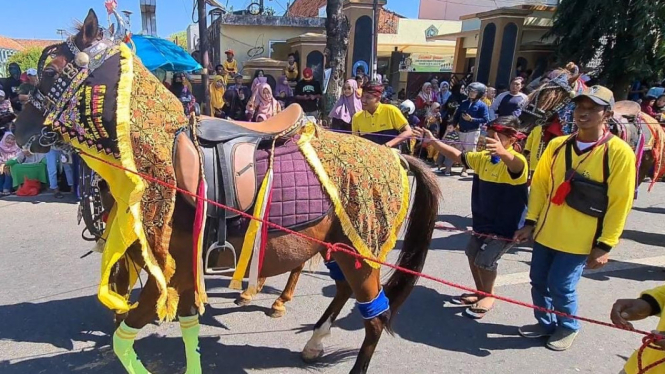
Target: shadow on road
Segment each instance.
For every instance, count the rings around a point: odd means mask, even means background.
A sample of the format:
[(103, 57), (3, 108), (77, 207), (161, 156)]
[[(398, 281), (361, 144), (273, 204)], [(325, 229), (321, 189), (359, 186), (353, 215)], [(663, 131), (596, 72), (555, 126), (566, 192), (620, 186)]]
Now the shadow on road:
[(632, 209), (636, 211), (648, 213), (659, 214), (665, 214), (665, 207), (661, 207), (651, 206), (649, 207), (633, 207)]
[[(536, 346), (542, 346), (543, 341), (521, 338), (517, 332), (517, 326), (495, 324), (482, 321), (475, 321), (461, 315), (463, 308), (455, 307), (449, 307), (450, 296), (441, 294), (437, 291), (423, 286), (416, 286), (404, 305), (399, 311), (394, 321), (393, 326), (396, 335), (403, 339), (413, 342), (423, 344), (443, 350), (465, 353), (477, 357), (485, 357), (491, 355), (492, 351), (516, 349), (526, 349)], [(337, 320), (334, 327), (352, 331), (364, 329), (362, 318), (355, 309), (352, 313)], [(334, 294), (334, 285), (323, 288), (323, 295), (329, 295)], [(386, 333), (379, 344), (390, 344), (390, 338)], [(307, 325), (301, 330), (305, 330), (312, 327)]]
[(629, 240), (642, 244), (654, 246), (665, 247), (665, 235), (663, 234), (652, 233), (634, 230), (624, 230), (621, 238)]
[[(35, 355), (25, 351), (14, 362), (0, 361), (0, 373), (7, 374), (42, 373), (121, 373), (125, 372), (110, 347), (113, 326), (111, 313), (99, 303), (95, 295), (83, 297), (37, 303), (23, 303), (0, 306), (0, 319), (4, 322), (0, 332), (0, 340), (9, 341), (47, 344), (68, 352), (52, 355)], [(248, 369), (301, 368), (319, 368), (331, 366), (355, 357), (358, 350), (340, 350), (327, 354), (320, 363), (313, 366), (303, 363), (298, 352), (283, 348), (260, 347), (249, 345), (223, 345), (223, 336), (203, 336), (200, 340), (204, 372), (218, 373), (246, 373)], [(181, 373), (185, 371), (185, 358), (182, 337), (167, 337), (154, 334), (136, 341), (135, 349), (150, 372), (161, 373)], [(210, 307), (200, 322), (218, 327), (220, 323), (211, 323), (215, 316), (245, 310), (234, 306), (217, 309)], [(75, 342), (93, 346), (82, 351), (73, 349)]]

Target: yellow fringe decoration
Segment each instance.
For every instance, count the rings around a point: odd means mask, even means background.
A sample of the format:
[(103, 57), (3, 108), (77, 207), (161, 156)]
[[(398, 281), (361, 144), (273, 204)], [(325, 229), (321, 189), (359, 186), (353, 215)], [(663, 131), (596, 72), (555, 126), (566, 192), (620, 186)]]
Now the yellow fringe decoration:
[[(317, 128), (315, 124), (310, 122), (303, 129), (298, 144), (301, 151), (319, 179), (330, 198), (334, 206), (336, 215), (340, 221), (343, 231), (355, 248), (362, 256), (382, 262), (385, 262), (388, 254), (395, 246), (397, 239), (397, 235), (408, 212), (410, 196), (410, 189), (407, 172), (401, 165), (399, 155), (396, 150), (393, 150), (397, 164), (400, 168), (402, 187), (402, 203), (398, 214), (392, 224), (389, 236), (381, 247), (380, 252), (377, 256), (372, 252), (354, 228), (348, 215), (342, 204), (339, 193), (338, 186), (335, 186), (330, 179), (317, 154), (310, 142), (316, 135)], [(380, 268), (380, 263), (370, 260), (364, 260), (369, 266), (376, 269)]]
[[(154, 257), (145, 236), (141, 216), (141, 201), (145, 186), (141, 178), (134, 174), (107, 165), (100, 161), (81, 155), (87, 164), (108, 182), (116, 203), (113, 214), (109, 219), (106, 234), (108, 238), (102, 258), (101, 279), (97, 297), (104, 305), (118, 313), (126, 313), (131, 309), (125, 295), (120, 295), (109, 288), (109, 278), (112, 267), (125, 253), (128, 248), (138, 240), (145, 265), (148, 271), (156, 280), (160, 295), (157, 301), (156, 308), (160, 321), (167, 317), (170, 321), (175, 315), (171, 308), (178, 303), (168, 291), (166, 278)], [(121, 157), (119, 162), (123, 167), (131, 171), (136, 171), (130, 134), (131, 119), (130, 110), (131, 95), (134, 73), (133, 56), (128, 47), (123, 44), (120, 48), (121, 59), (120, 64), (121, 75), (119, 81), (116, 113), (118, 145)], [(75, 147), (87, 150), (87, 145), (65, 136), (66, 140), (70, 140)], [(117, 160), (100, 152), (95, 156), (117, 164)], [(170, 307), (167, 309), (167, 300)]]
[[(238, 290), (242, 290), (242, 281), (247, 271), (255, 241), (260, 230), (262, 222), (255, 219), (252, 219), (246, 232), (241, 252), (241, 256), (233, 275), (229, 288)], [(262, 209), (264, 201), (267, 197), (268, 187), (269, 182), (268, 173), (266, 173), (257, 197), (253, 214), (254, 217), (262, 219)]]

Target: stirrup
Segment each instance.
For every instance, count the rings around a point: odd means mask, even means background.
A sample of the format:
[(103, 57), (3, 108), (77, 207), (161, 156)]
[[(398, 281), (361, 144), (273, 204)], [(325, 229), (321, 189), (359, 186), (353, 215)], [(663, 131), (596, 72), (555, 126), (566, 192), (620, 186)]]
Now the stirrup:
[[(224, 245), (219, 245), (219, 241), (214, 243), (207, 249), (204, 260), (204, 274), (211, 275), (223, 274), (227, 273), (234, 272), (237, 266), (237, 257), (235, 249), (232, 244), (227, 241), (225, 241)], [(230, 249), (233, 256), (233, 261), (234, 265), (232, 268), (228, 267), (223, 267), (217, 268), (209, 266), (209, 262), (211, 254), (216, 251), (220, 253), (225, 252)]]

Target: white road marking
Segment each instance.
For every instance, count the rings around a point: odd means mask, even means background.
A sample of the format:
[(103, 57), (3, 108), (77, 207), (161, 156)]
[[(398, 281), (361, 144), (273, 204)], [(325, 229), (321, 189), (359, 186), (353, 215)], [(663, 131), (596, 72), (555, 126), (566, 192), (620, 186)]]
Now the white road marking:
[[(603, 268), (596, 270), (585, 270), (584, 275), (596, 274), (600, 274), (614, 271), (627, 270), (633, 269), (646, 266), (655, 267), (665, 267), (665, 256), (659, 256), (647, 258), (616, 261), (612, 261)], [(499, 275), (496, 282), (496, 286), (505, 286), (529, 283), (530, 281), (528, 272), (522, 272), (504, 275)]]

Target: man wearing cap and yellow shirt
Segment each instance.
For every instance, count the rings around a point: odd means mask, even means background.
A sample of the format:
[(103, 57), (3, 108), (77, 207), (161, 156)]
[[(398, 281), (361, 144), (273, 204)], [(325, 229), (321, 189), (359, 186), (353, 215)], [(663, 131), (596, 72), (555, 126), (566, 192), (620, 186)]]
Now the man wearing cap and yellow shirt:
[(238, 73), (238, 64), (234, 57), (234, 51), (230, 49), (225, 52), (227, 58), (222, 64), (225, 71), (227, 72), (226, 81), (227, 84), (234, 79), (234, 78)]
[[(636, 178), (635, 157), (629, 145), (607, 131), (607, 121), (613, 115), (614, 99), (611, 90), (601, 86), (592, 86), (573, 99), (576, 104), (573, 119), (579, 131), (571, 136), (554, 138), (549, 144), (538, 163), (532, 181), (525, 226), (515, 234), (515, 241), (520, 242), (527, 241), (533, 234), (534, 242), (530, 273), (533, 305), (573, 315), (577, 314), (578, 305), (576, 288), (585, 267), (591, 269), (601, 268), (608, 262), (611, 249), (617, 245), (632, 205)], [(580, 327), (579, 321), (549, 313), (534, 311), (538, 324), (520, 327), (519, 334), (528, 338), (549, 337), (547, 347), (556, 351), (563, 351), (571, 347)], [(579, 199), (579, 192), (593, 190), (595, 199)], [(590, 203), (598, 201), (602, 202), (600, 208)], [(572, 180), (569, 176), (574, 172), (576, 177)]]

